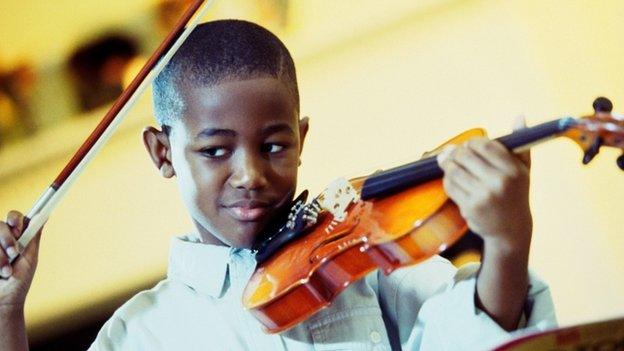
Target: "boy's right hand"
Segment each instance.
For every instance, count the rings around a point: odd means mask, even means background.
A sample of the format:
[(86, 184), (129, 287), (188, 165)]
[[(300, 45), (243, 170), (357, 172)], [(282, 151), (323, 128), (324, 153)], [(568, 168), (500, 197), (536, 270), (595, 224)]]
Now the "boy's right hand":
[(7, 218), (6, 222), (0, 221), (0, 309), (5, 310), (23, 310), (25, 299), (30, 286), (37, 266), (39, 244), (41, 233), (41, 229), (18, 258), (11, 265), (9, 262), (10, 258), (15, 257), (18, 252), (18, 240), (24, 230), (24, 215), (17, 211), (12, 211), (7, 214)]

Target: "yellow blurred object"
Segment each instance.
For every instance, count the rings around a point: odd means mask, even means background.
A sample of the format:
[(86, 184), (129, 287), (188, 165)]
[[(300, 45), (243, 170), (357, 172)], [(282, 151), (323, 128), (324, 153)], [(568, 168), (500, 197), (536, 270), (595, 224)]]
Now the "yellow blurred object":
[(10, 98), (7, 95), (0, 93), (0, 131), (4, 130), (8, 130), (15, 127), (17, 122), (16, 110), (14, 105)]
[(481, 256), (480, 252), (473, 250), (468, 250), (461, 253), (456, 257), (452, 260), (453, 265), (457, 267), (460, 267), (464, 265), (469, 263), (480, 262), (481, 260)]
[(122, 81), (124, 90), (138, 74), (141, 69), (145, 64), (148, 59), (144, 56), (136, 56), (126, 63), (125, 69), (124, 69)]

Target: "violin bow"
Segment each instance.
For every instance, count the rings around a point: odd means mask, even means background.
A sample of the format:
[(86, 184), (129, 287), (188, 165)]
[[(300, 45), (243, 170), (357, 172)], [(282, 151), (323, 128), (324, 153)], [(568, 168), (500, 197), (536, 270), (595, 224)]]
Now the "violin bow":
[[(18, 241), (18, 252), (21, 254), (36, 234), (41, 229), (60, 200), (89, 163), (109, 139), (142, 94), (146, 90), (197, 25), (214, 0), (195, 0), (184, 13), (173, 29), (148, 60), (137, 75), (119, 97), (93, 131), (53, 182), (43, 193), (35, 203), (24, 219), (24, 225), (25, 229)], [(10, 259), (11, 263), (19, 256)]]

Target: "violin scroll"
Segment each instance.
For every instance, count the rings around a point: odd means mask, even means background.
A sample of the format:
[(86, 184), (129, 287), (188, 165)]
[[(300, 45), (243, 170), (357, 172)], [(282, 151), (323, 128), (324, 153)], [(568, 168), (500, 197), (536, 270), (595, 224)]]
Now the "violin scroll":
[(616, 162), (618, 166), (621, 170), (624, 170), (624, 154), (620, 156), (616, 159)]
[(584, 153), (582, 163), (587, 164), (592, 161), (600, 151), (602, 147), (612, 147), (622, 150), (622, 155), (617, 158), (616, 163), (619, 168), (624, 170), (624, 116), (612, 113), (613, 105), (611, 101), (604, 97), (598, 97), (593, 101), (594, 114), (579, 118), (564, 134), (578, 144), (582, 149)]
[(602, 112), (607, 113), (611, 113), (613, 109), (613, 105), (611, 101), (608, 98), (604, 97), (599, 97), (594, 100), (594, 101), (592, 105), (594, 109), (595, 113)]

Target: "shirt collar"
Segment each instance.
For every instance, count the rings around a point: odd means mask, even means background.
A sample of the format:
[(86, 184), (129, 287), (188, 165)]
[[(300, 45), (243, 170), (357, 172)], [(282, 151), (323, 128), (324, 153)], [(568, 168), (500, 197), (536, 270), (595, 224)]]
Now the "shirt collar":
[(180, 237), (172, 237), (167, 278), (178, 280), (197, 291), (219, 299), (227, 290), (226, 282), (232, 279), (231, 269), (242, 265), (254, 269), (249, 265), (255, 266), (255, 259), (250, 250), (201, 243), (199, 237), (195, 235), (188, 235)]

